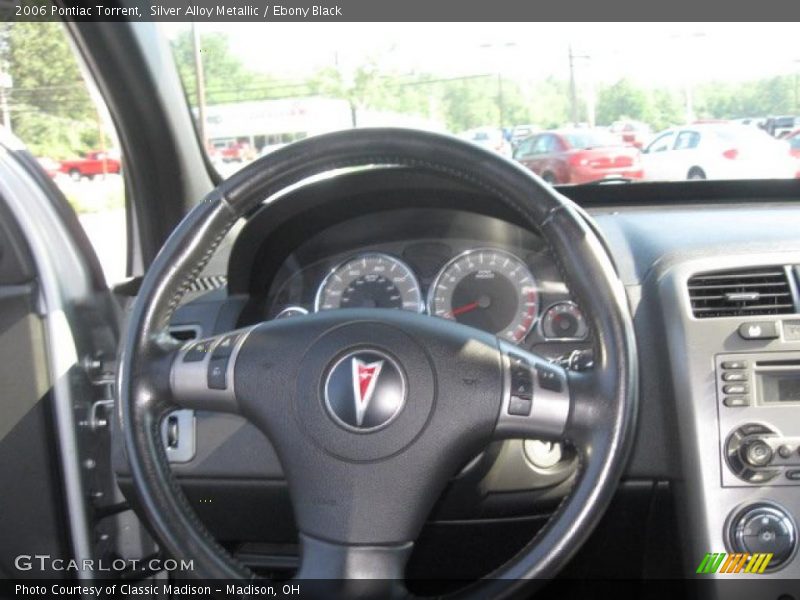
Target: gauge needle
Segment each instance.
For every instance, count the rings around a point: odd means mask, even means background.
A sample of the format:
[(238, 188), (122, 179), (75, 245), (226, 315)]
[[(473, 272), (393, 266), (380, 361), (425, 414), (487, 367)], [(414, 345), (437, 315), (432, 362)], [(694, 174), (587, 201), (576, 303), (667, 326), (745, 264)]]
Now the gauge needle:
[(451, 313), (453, 317), (474, 310), (480, 306), (479, 302), (474, 302), (467, 304), (452, 310)]

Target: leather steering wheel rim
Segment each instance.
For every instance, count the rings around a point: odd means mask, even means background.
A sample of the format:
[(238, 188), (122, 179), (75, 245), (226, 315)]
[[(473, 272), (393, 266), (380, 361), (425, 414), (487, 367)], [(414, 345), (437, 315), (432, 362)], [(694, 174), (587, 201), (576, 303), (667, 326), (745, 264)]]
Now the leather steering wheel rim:
[(458, 595), (503, 598), (535, 580), (552, 579), (587, 538), (609, 504), (621, 476), (632, 444), (638, 398), (638, 370), (633, 328), (624, 290), (600, 239), (580, 210), (526, 169), (478, 147), (449, 136), (402, 129), (359, 129), (329, 134), (298, 142), (252, 163), (221, 184), (187, 215), (166, 243), (148, 271), (129, 317), (120, 363), (118, 382), (118, 417), (140, 514), (171, 556), (194, 559), (195, 576), (206, 579), (251, 579), (255, 575), (222, 548), (198, 519), (172, 475), (160, 437), (160, 420), (174, 409), (169, 371), (177, 353), (177, 343), (168, 336), (167, 328), (172, 315), (191, 281), (198, 275), (231, 227), (284, 189), (317, 175), (341, 168), (376, 166), (408, 166), (459, 180), (490, 194), (513, 210), (519, 217), (518, 225), (535, 231), (544, 238), (572, 294), (585, 311), (595, 345), (595, 368), (591, 377), (577, 377), (570, 383), (577, 399), (570, 407), (564, 438), (579, 447), (579, 470), (572, 490), (536, 537), (508, 565)]

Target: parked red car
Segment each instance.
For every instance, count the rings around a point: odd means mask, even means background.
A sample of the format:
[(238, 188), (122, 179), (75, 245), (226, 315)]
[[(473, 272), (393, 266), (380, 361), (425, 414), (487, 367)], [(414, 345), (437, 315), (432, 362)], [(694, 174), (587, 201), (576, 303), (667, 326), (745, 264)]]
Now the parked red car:
[(643, 171), (639, 150), (635, 147), (623, 145), (619, 138), (604, 131), (579, 129), (544, 132), (530, 137), (521, 142), (514, 155), (515, 159), (551, 184), (582, 183), (610, 178), (642, 179)]
[(80, 180), (83, 176), (92, 179), (95, 175), (113, 174), (120, 173), (121, 169), (121, 164), (119, 160), (111, 156), (108, 152), (96, 151), (86, 153), (82, 158), (61, 161), (60, 171), (69, 175), (75, 180)]
[(793, 131), (789, 134), (783, 138), (789, 143), (790, 147), (790, 153), (796, 158), (800, 159), (800, 129), (798, 129)]

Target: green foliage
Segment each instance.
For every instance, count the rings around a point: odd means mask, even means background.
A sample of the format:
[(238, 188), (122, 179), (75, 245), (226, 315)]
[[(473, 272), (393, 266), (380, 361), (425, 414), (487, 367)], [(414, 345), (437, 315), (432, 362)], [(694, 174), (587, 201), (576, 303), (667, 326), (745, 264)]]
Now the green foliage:
[(12, 131), (23, 140), (34, 154), (58, 159), (72, 157), (81, 152), (96, 148), (99, 141), (98, 117), (61, 24), (53, 22), (16, 22), (3, 24), (0, 30), (0, 57), (12, 78), (13, 86), (9, 94)]

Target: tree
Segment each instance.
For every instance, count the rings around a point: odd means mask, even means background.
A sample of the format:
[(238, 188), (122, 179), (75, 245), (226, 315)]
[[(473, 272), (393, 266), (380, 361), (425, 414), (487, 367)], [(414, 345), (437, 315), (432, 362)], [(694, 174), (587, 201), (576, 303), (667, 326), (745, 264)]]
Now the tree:
[(13, 82), (9, 100), (12, 129), (36, 155), (64, 158), (88, 149), (98, 142), (100, 133), (97, 114), (61, 24), (53, 22), (16, 22), (3, 24), (0, 34), (0, 53)]
[(646, 92), (633, 84), (630, 80), (623, 78), (612, 85), (601, 89), (598, 95), (596, 108), (597, 120), (599, 124), (609, 125), (615, 121), (624, 118), (628, 118), (647, 122), (650, 116), (650, 109), (649, 100)]

